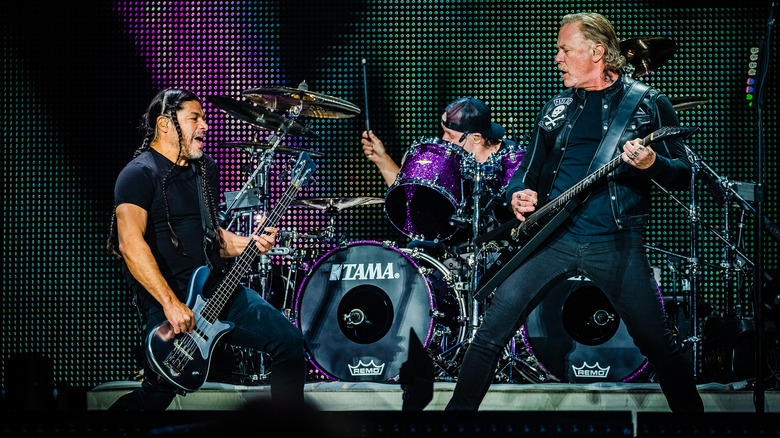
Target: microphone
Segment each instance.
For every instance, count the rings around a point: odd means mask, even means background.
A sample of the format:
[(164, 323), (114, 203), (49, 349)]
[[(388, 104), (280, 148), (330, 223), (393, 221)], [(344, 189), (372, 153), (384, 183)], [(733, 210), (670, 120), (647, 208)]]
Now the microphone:
[(466, 131), (461, 137), (459, 141), (460, 143), (464, 142), (467, 137), (470, 133), (470, 132)]

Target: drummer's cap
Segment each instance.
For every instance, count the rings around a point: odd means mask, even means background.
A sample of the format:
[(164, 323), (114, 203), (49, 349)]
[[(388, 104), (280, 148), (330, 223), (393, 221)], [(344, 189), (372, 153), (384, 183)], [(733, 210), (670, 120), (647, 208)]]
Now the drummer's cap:
[(491, 122), (491, 111), (484, 102), (472, 97), (464, 97), (451, 102), (445, 109), (446, 117), (445, 121), (443, 117), (442, 124), (446, 127), (458, 132), (469, 133), (479, 133), (485, 137), (499, 140), (503, 138), (506, 132), (502, 126)]

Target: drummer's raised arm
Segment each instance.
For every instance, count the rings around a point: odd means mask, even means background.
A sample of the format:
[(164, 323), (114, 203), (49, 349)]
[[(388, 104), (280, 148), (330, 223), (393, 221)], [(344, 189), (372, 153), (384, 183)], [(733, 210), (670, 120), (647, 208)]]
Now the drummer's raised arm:
[(394, 183), (400, 169), (393, 159), (387, 154), (384, 146), (381, 140), (374, 135), (373, 131), (364, 131), (361, 137), (361, 141), (363, 152), (368, 159), (375, 163), (387, 185), (389, 187)]

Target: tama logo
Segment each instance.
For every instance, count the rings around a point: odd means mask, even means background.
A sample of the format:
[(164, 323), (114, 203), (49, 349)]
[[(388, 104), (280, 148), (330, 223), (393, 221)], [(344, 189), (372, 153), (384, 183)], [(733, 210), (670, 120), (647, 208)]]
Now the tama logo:
[(394, 279), (400, 276), (394, 269), (393, 263), (360, 263), (358, 264), (333, 264), (331, 268), (329, 281), (334, 281), (345, 280), (343, 281), (356, 280)]
[(358, 364), (354, 366), (348, 364), (349, 371), (352, 376), (378, 376), (382, 374), (386, 364), (376, 365), (373, 359), (367, 364), (363, 363), (362, 360), (359, 360)]
[(598, 362), (592, 366), (588, 365), (587, 362), (583, 362), (582, 367), (576, 367), (572, 364), (572, 368), (576, 377), (601, 378), (607, 378), (609, 371), (611, 367), (609, 366), (605, 368), (600, 367)]

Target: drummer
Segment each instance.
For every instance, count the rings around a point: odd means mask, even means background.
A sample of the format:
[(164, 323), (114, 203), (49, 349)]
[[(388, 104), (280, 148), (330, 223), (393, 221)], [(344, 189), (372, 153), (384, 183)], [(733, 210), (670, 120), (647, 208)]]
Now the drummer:
[[(496, 152), (502, 147), (505, 130), (502, 126), (491, 121), (491, 111), (484, 102), (472, 97), (461, 97), (447, 105), (440, 121), (443, 132), (441, 139), (455, 144), (462, 147), (465, 151), (474, 155), (474, 159), (479, 163), (485, 163), (491, 155)], [(394, 183), (401, 168), (396, 163), (387, 153), (382, 141), (371, 131), (363, 131), (361, 141), (363, 151), (367, 158), (377, 165), (388, 187)]]

